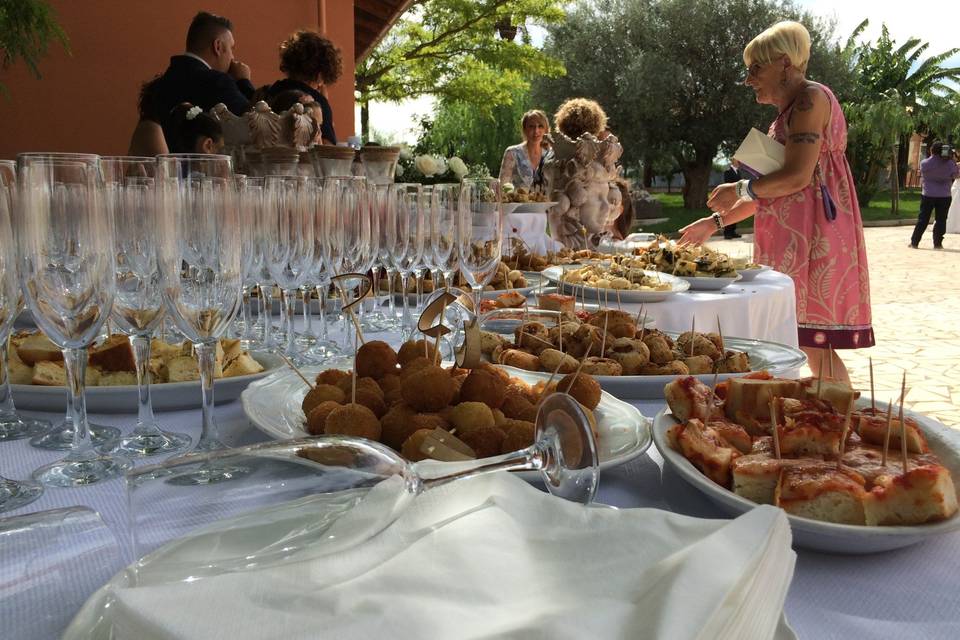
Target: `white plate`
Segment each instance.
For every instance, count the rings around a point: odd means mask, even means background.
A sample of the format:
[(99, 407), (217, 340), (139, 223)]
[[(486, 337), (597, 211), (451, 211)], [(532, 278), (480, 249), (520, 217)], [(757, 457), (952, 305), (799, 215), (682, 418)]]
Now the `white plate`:
[(742, 282), (752, 281), (754, 279), (761, 273), (772, 269), (772, 267), (767, 265), (762, 265), (758, 268), (748, 269), (739, 269), (737, 270), (740, 275)]
[[(942, 522), (912, 526), (883, 526), (873, 527), (828, 523), (788, 514), (796, 546), (833, 553), (864, 554), (890, 550), (915, 544), (933, 536), (960, 530), (960, 514)], [(653, 439), (666, 463), (674, 468), (683, 479), (700, 491), (727, 515), (737, 516), (754, 508), (754, 503), (711, 481), (678, 452), (671, 448), (666, 439), (666, 430), (677, 421), (664, 409), (655, 419)], [(933, 451), (957, 481), (960, 477), (960, 432), (923, 415), (907, 411), (921, 426)], [(870, 406), (869, 398), (861, 397), (856, 404), (860, 407)]]
[[(91, 413), (136, 413), (138, 404), (138, 389), (136, 385), (120, 385), (122, 386), (87, 387), (85, 395), (87, 411)], [(153, 407), (155, 411), (168, 411), (198, 408), (202, 403), (200, 381), (151, 384), (150, 390)], [(214, 404), (223, 404), (237, 399), (248, 384), (266, 376), (285, 364), (280, 357), (266, 352), (250, 352), (256, 361), (265, 367), (265, 371), (254, 374), (216, 379), (214, 383)], [(66, 411), (66, 391), (64, 387), (11, 384), (15, 404), (19, 408), (55, 412)]]
[(538, 202), (516, 203), (510, 203), (519, 205), (511, 212), (516, 213), (546, 213), (549, 209), (551, 207), (559, 203), (555, 201), (551, 201), (547, 202)]
[[(778, 377), (798, 377), (800, 368), (807, 362), (806, 355), (798, 349), (784, 344), (760, 340), (731, 337), (724, 337), (726, 348), (748, 353), (751, 371), (766, 370)], [(600, 384), (602, 389), (619, 398), (638, 399), (664, 399), (664, 386), (678, 376), (672, 375), (624, 375), (622, 376), (593, 376)], [(745, 373), (722, 373), (717, 376), (719, 381), (746, 375)], [(714, 374), (701, 374), (694, 376), (706, 384), (712, 384)], [(543, 379), (549, 378), (550, 372), (525, 372)], [(522, 370), (504, 366), (513, 374)], [(674, 338), (677, 334), (671, 333)]]
[(692, 290), (709, 291), (720, 290), (741, 279), (740, 275), (733, 277), (706, 277), (678, 276), (690, 283)]
[[(513, 309), (498, 309), (485, 313), (481, 321), (481, 329), (511, 337), (524, 318), (528, 317), (532, 320), (542, 319), (536, 317), (537, 312), (542, 311), (533, 303), (530, 307), (530, 316), (527, 315), (525, 306)], [(585, 310), (590, 313), (594, 313), (600, 310), (600, 306), (595, 303), (587, 303), (582, 305), (577, 302), (576, 307), (578, 311)], [(645, 327), (649, 330), (656, 327), (656, 320), (652, 317), (646, 317)], [(554, 287), (545, 288), (545, 293), (550, 293)], [(494, 318), (488, 317), (496, 313), (499, 317)]]
[[(302, 401), (307, 392), (306, 384), (292, 371), (284, 369), (250, 385), (240, 396), (246, 415), (255, 426), (267, 435), (278, 440), (282, 440), (310, 436), (304, 429), (304, 415), (301, 407)], [(643, 454), (650, 444), (650, 419), (643, 416), (637, 408), (604, 392), (595, 413), (599, 432), (598, 452), (601, 470), (625, 463)], [(510, 374), (532, 384), (542, 378), (533, 373), (516, 370)], [(335, 368), (349, 369), (352, 363), (347, 360), (330, 365)], [(305, 369), (305, 374), (310, 378), (324, 368), (314, 367)], [(525, 479), (538, 480), (540, 474), (530, 472), (522, 474)]]
[[(493, 299), (502, 294), (511, 291), (515, 291), (526, 297), (535, 292), (539, 293), (541, 289), (546, 293), (552, 292), (554, 288), (548, 286), (550, 281), (537, 272), (523, 272), (528, 284), (526, 287), (510, 289), (500, 289), (483, 291), (481, 295), (482, 299)], [(408, 293), (407, 296), (410, 303), (415, 304), (417, 297), (415, 293)], [(470, 293), (470, 288), (467, 284), (459, 289), (466, 293)], [(423, 292), (424, 301), (433, 292)], [(395, 296), (397, 301), (403, 301), (402, 293)]]
[(690, 283), (683, 279), (678, 277), (653, 271), (643, 271), (647, 275), (660, 280), (671, 285), (671, 290), (661, 291), (652, 291), (601, 289), (594, 287), (569, 284), (560, 280), (562, 274), (565, 269), (558, 267), (549, 267), (543, 271), (543, 276), (552, 282), (557, 283), (563, 292), (572, 295), (576, 292), (581, 295), (585, 295), (588, 300), (606, 298), (608, 302), (617, 300), (617, 294), (619, 290), (619, 301), (630, 303), (651, 303), (665, 300), (690, 289)]

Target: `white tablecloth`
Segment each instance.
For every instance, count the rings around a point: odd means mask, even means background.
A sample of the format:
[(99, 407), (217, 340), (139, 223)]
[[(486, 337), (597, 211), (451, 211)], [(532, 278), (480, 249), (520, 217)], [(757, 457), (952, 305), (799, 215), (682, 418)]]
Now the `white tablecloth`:
[[(957, 595), (957, 577), (960, 573), (960, 532), (900, 551), (868, 556), (836, 556), (800, 550), (794, 582), (787, 600), (786, 615), (800, 638), (856, 640), (896, 638), (954, 639), (960, 637), (960, 599)], [(702, 517), (722, 517), (710, 503), (669, 470), (662, 470), (663, 460), (653, 446), (646, 455), (630, 463), (603, 473), (597, 501), (622, 507), (654, 507)], [(124, 482), (118, 479), (83, 488), (47, 490), (43, 497), (14, 514), (85, 504), (97, 510), (122, 540), (127, 538)], [(60, 454), (34, 449), (22, 441), (0, 443), (0, 471), (10, 478), (24, 478), (37, 467), (58, 458)], [(231, 447), (263, 441), (266, 437), (249, 424), (238, 401), (216, 408), (222, 439)], [(198, 436), (200, 421), (199, 410), (157, 414), (164, 427)], [(35, 605), (36, 639), (55, 636), (59, 621), (48, 616), (52, 602), (38, 599)], [(81, 582), (59, 575), (55, 578), (64, 584), (60, 599), (64, 606), (79, 607), (88, 595)], [(131, 415), (92, 415), (98, 423), (131, 429), (135, 418)], [(663, 407), (663, 401), (635, 402), (645, 416), (653, 416)], [(0, 638), (10, 637), (4, 626), (11, 617), (0, 599)], [(42, 414), (51, 419), (59, 419), (57, 414)]]
[(547, 215), (543, 213), (512, 213), (505, 216), (504, 229), (504, 247), (509, 246), (509, 238), (516, 237), (521, 238), (526, 245), (528, 251), (541, 255), (558, 250), (562, 245), (547, 234)]

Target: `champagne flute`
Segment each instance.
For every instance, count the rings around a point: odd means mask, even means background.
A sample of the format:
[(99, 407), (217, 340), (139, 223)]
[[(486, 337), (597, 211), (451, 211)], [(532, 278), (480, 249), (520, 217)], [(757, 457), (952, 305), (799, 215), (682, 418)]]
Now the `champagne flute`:
[(438, 184), (434, 186), (432, 195), (433, 201), (431, 207), (434, 212), (433, 221), (432, 244), (435, 255), (435, 262), (443, 277), (443, 284), (444, 288), (452, 287), (452, 276), (458, 270), (457, 232), (460, 184)]
[(461, 183), (459, 202), (459, 218), (457, 228), (457, 243), (460, 269), (473, 291), (475, 308), (479, 314), (482, 289), (493, 279), (501, 259), (501, 249), (504, 219), (501, 196), (501, 186), (499, 180), (490, 178), (464, 179)]
[(128, 455), (142, 457), (176, 452), (188, 448), (193, 440), (189, 435), (165, 431), (160, 428), (153, 413), (150, 385), (151, 340), (164, 314), (160, 280), (157, 238), (160, 232), (156, 209), (155, 174), (156, 162), (154, 158), (113, 157), (102, 159), (108, 207), (111, 212), (115, 231), (116, 261), (116, 292), (111, 316), (121, 332), (128, 336), (133, 351), (138, 387), (138, 413), (136, 427), (130, 434), (120, 439), (118, 449)]
[[(229, 155), (169, 154), (158, 156), (157, 175), (158, 205), (162, 229), (159, 236), (161, 284), (167, 311), (179, 329), (193, 344), (198, 358), (202, 391), (202, 430), (196, 449), (202, 452), (222, 448), (214, 419), (214, 380), (215, 352), (218, 341), (230, 324), (240, 305), (242, 278), (240, 216), (232, 174), (232, 163)], [(207, 469), (192, 479), (198, 483), (215, 482), (231, 475), (230, 470)]]
[[(17, 314), (21, 293), (17, 270), (16, 246), (13, 240), (9, 211), (11, 200), (2, 177), (0, 175), (0, 343), (2, 347), (0, 351), (0, 373), (3, 377), (0, 389), (0, 408), (5, 409), (13, 409), (12, 414), (1, 410), (0, 440), (27, 436), (31, 431), (32, 427), (19, 419), (12, 405), (7, 377), (6, 345), (8, 344), (9, 334)], [(0, 475), (0, 512), (19, 508), (38, 498), (42, 493), (42, 486), (33, 482), (12, 480)]]
[(283, 354), (297, 365), (308, 364), (301, 355), (297, 346), (294, 321), (296, 317), (295, 309), (297, 293), (314, 267), (316, 256), (314, 241), (314, 220), (316, 213), (309, 196), (313, 181), (309, 178), (296, 176), (268, 176), (265, 183), (264, 261), (272, 277), (281, 288), (281, 298), (284, 308), (286, 345)]
[[(261, 236), (264, 201), (264, 178), (237, 175), (239, 204), (242, 222), (241, 230), (243, 279), (242, 284), (242, 320), (241, 346), (247, 350), (254, 348), (256, 337), (251, 310), (251, 289), (257, 286), (257, 279), (263, 267), (262, 234)], [(258, 314), (258, 319), (263, 319), (262, 314)]]
[(49, 429), (51, 425), (49, 421), (30, 418), (20, 415), (15, 406), (10, 386), (8, 364), (9, 332), (24, 306), (16, 268), (16, 257), (17, 247), (13, 234), (12, 217), (15, 209), (14, 200), (16, 189), (16, 165), (14, 161), (0, 160), (0, 223), (9, 235), (9, 244), (4, 244), (3, 251), (8, 263), (5, 268), (13, 278), (15, 286), (10, 297), (4, 296), (3, 303), (0, 307), (0, 327), (9, 315), (10, 326), (0, 343), (0, 441), (30, 437)]
[(393, 265), (401, 276), (401, 294), (403, 303), (402, 332), (404, 339), (408, 339), (414, 333), (414, 324), (410, 310), (408, 288), (410, 275), (414, 274), (422, 260), (426, 235), (422, 202), (422, 186), (416, 183), (395, 185), (396, 214), (394, 220), (396, 225), (395, 236), (396, 240)]
[(39, 154), (22, 154), (18, 159), (19, 202), (22, 246), (20, 275), (26, 301), (39, 327), (63, 352), (69, 393), (72, 397), (71, 420), (73, 427), (73, 445), (66, 458), (33, 471), (34, 479), (46, 485), (67, 487), (85, 485), (111, 478), (126, 471), (133, 465), (124, 455), (100, 453), (94, 449), (89, 433), (85, 401), (85, 376), (88, 348), (99, 334), (113, 304), (115, 289), (115, 257), (112, 223), (105, 203), (98, 156), (64, 157)]

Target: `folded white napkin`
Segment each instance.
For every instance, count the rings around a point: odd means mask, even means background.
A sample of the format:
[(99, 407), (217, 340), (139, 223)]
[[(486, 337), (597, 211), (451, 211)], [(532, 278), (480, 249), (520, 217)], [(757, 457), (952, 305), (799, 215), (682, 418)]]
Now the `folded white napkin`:
[(567, 638), (770, 639), (776, 631), (795, 563), (788, 522), (781, 511), (763, 505), (732, 521), (698, 519), (650, 509), (587, 508), (552, 497), (507, 474), (492, 474), (439, 487), (421, 495), (391, 527), (363, 545), (329, 556), (252, 571), (222, 575), (186, 582), (151, 583), (148, 566), (138, 587), (125, 587), (121, 579), (92, 599), (64, 637), (86, 637), (92, 620), (104, 617), (93, 637), (241, 639), (356, 638)]

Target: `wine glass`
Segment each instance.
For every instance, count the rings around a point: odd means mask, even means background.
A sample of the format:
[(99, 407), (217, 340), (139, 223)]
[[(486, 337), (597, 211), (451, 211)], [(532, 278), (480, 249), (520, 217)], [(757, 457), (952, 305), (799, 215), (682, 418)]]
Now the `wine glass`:
[(298, 350), (294, 324), (296, 316), (295, 309), (297, 293), (314, 267), (316, 256), (314, 237), (315, 210), (310, 195), (315, 179), (296, 176), (268, 176), (265, 183), (264, 261), (272, 277), (281, 288), (281, 297), (284, 308), (286, 343), (283, 354), (297, 365), (307, 364)]
[[(2, 250), (5, 257), (4, 273), (13, 278), (14, 288), (7, 290), (8, 299), (5, 294), (0, 309), (0, 326), (9, 320), (10, 325), (7, 329), (7, 336), (17, 318), (24, 307), (24, 303), (17, 272), (16, 258), (17, 246), (13, 234), (12, 220), (16, 187), (16, 166), (14, 161), (0, 160), (0, 223), (8, 234)], [(15, 406), (8, 374), (8, 355), (9, 339), (5, 336), (0, 343), (0, 441), (11, 440), (30, 437), (49, 429), (51, 425), (49, 421), (31, 418), (20, 415)]]
[(396, 225), (393, 264), (401, 277), (401, 294), (403, 302), (402, 333), (405, 340), (414, 333), (414, 323), (410, 312), (409, 297), (407, 291), (410, 277), (419, 267), (425, 247), (425, 238), (426, 234), (422, 201), (422, 186), (416, 183), (395, 185), (394, 197), (395, 195), (396, 214), (394, 220)]
[[(242, 223), (241, 230), (242, 252), (242, 331), (240, 336), (242, 348), (249, 350), (255, 346), (256, 338), (251, 309), (251, 290), (258, 285), (258, 278), (264, 265), (263, 259), (262, 222), (264, 214), (264, 178), (236, 175), (238, 190), (239, 205)], [(263, 320), (262, 312), (257, 318)]]
[(119, 454), (100, 453), (94, 449), (89, 433), (85, 401), (85, 377), (88, 348), (98, 335), (112, 307), (115, 291), (115, 256), (113, 227), (104, 198), (104, 188), (97, 156), (65, 157), (37, 154), (22, 154), (18, 159), (19, 202), (21, 233), (20, 277), (26, 301), (39, 327), (63, 352), (68, 392), (72, 398), (70, 421), (73, 427), (73, 445), (66, 458), (33, 471), (34, 479), (44, 484), (64, 487), (85, 485), (111, 478), (124, 472), (133, 465), (128, 458)]
[(475, 308), (479, 311), (482, 288), (491, 281), (501, 260), (501, 249), (504, 219), (501, 196), (501, 186), (499, 180), (491, 178), (465, 179), (461, 182), (459, 202), (459, 223), (457, 227), (457, 241), (460, 269), (473, 291)]
[[(161, 284), (167, 310), (179, 329), (193, 344), (198, 358), (202, 391), (202, 429), (196, 450), (207, 451), (222, 448), (214, 419), (214, 368), (217, 343), (239, 309), (242, 278), (240, 211), (236, 204), (236, 189), (233, 181), (231, 157), (223, 155), (189, 154), (158, 155), (157, 176), (158, 206), (161, 223), (159, 239)], [(230, 472), (208, 469), (192, 478), (198, 483), (218, 481)]]
[[(10, 199), (7, 188), (0, 177), (0, 359), (0, 375), (4, 376), (0, 384), (0, 440), (10, 440), (29, 435), (35, 427), (21, 420), (13, 407), (7, 376), (7, 347), (9, 334), (18, 311), (21, 295), (17, 269), (16, 247), (13, 238), (9, 212)], [(28, 481), (16, 481), (0, 476), (0, 512), (19, 508), (31, 502), (42, 494), (42, 486)]]
[(443, 288), (449, 288), (452, 284), (452, 276), (458, 270), (457, 230), (460, 184), (438, 184), (433, 186), (431, 209), (433, 213), (432, 218), (431, 243), (435, 256), (435, 263), (443, 278)]
[(164, 431), (157, 423), (152, 407), (149, 365), (151, 357), (151, 340), (164, 315), (157, 242), (160, 231), (156, 208), (155, 177), (156, 163), (155, 158), (109, 157), (102, 159), (107, 204), (112, 216), (115, 232), (116, 262), (116, 292), (111, 316), (121, 332), (128, 336), (133, 353), (138, 385), (138, 411), (136, 427), (130, 434), (121, 438), (117, 448), (128, 455), (142, 457), (176, 452), (188, 448), (193, 440), (188, 434)]
[[(494, 471), (538, 470), (549, 492), (564, 499), (589, 504), (595, 495), (598, 478), (598, 460), (594, 438), (583, 410), (571, 396), (557, 392), (543, 400), (536, 419), (535, 443), (526, 449), (494, 457), (450, 463), (427, 461), (411, 464), (385, 445), (358, 437), (328, 436), (262, 444), (186, 457), (139, 469), (126, 477), (135, 555), (141, 557), (174, 538), (176, 545), (134, 565), (134, 576), (161, 558), (165, 575), (194, 580), (223, 573), (257, 569), (337, 553), (362, 543), (384, 530), (421, 494), (454, 481)], [(211, 487), (186, 486), (177, 479), (194, 473), (204, 464), (230, 464), (256, 469), (254, 473)]]

